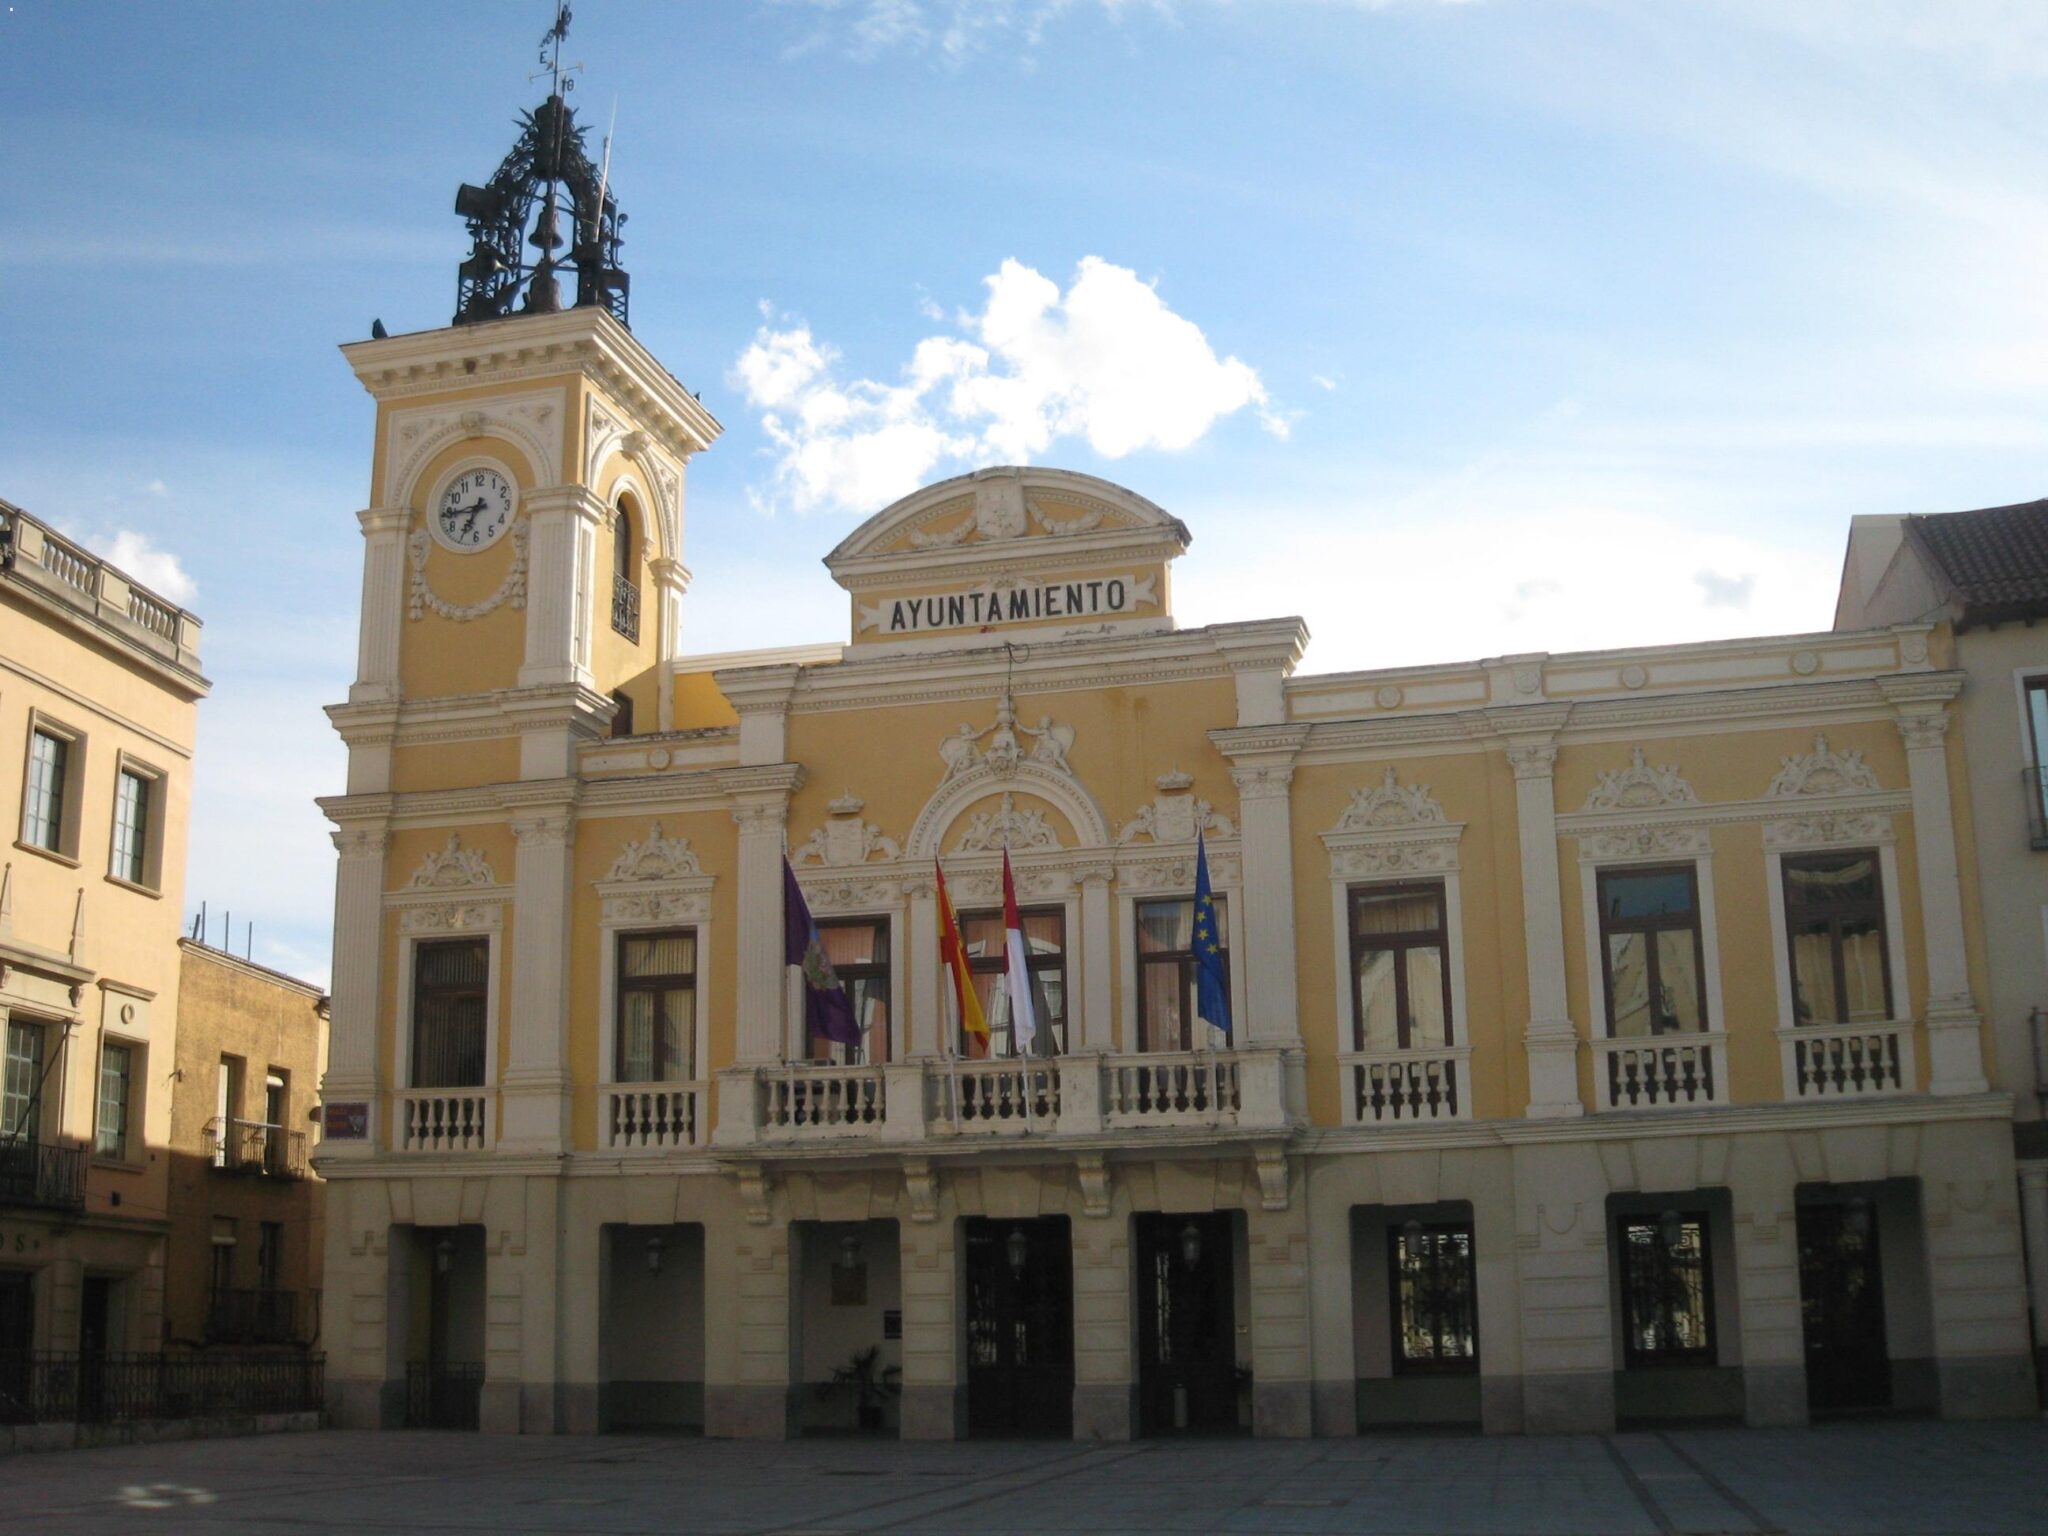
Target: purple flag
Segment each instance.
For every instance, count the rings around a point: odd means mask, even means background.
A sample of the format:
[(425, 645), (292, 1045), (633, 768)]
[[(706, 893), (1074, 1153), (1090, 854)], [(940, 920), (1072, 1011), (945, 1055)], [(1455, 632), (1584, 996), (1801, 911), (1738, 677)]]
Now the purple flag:
[(807, 1038), (821, 1037), (857, 1049), (862, 1043), (862, 1036), (848, 996), (824, 952), (820, 936), (791, 865), (785, 857), (785, 964), (798, 966), (803, 973)]

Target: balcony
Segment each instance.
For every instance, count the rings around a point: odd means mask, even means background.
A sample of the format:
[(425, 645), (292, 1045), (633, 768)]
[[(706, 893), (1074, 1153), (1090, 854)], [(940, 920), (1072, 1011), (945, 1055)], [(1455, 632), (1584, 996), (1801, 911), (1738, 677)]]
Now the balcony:
[(612, 628), (629, 642), (638, 643), (640, 630), (640, 594), (634, 583), (626, 577), (615, 574), (612, 601)]
[(700, 1083), (605, 1085), (598, 1092), (598, 1145), (604, 1151), (646, 1153), (686, 1150), (702, 1146), (705, 1139), (704, 1105), (707, 1085)]
[(1717, 1031), (1680, 1035), (1599, 1039), (1594, 1041), (1596, 1087), (1600, 1110), (1629, 1112), (1708, 1107), (1728, 1103), (1725, 1068), (1726, 1033)]
[(1285, 1106), (1283, 1063), (1278, 1049), (1140, 1054), (1087, 1053), (1060, 1057), (995, 1060), (923, 1059), (871, 1067), (795, 1064), (733, 1069), (726, 1081), (719, 1137), (720, 1146), (829, 1147), (839, 1150), (918, 1141), (1168, 1134), (1172, 1133), (1283, 1135), (1293, 1127)]
[(216, 1118), (207, 1122), (204, 1133), (212, 1150), (214, 1167), (223, 1172), (294, 1180), (307, 1178), (305, 1134), (273, 1124)]
[(275, 1345), (300, 1343), (298, 1295), (292, 1291), (260, 1289), (234, 1289), (216, 1293), (210, 1298), (205, 1331), (208, 1344), (243, 1345)]
[(396, 1093), (396, 1151), (404, 1153), (439, 1154), (489, 1152), (493, 1143), (489, 1092), (479, 1088), (408, 1090)]
[(85, 1204), (85, 1156), (83, 1148), (38, 1144), (21, 1138), (0, 1143), (0, 1208), (32, 1208), (77, 1211)]
[(1342, 1087), (1342, 1108), (1346, 1124), (1384, 1126), (1464, 1120), (1471, 1118), (1470, 1047), (1344, 1053), (1339, 1059)]
[(1916, 1080), (1911, 1021), (1893, 1021), (1862, 1025), (1802, 1025), (1777, 1031), (1788, 1099), (1805, 1102), (1891, 1095), (1914, 1092)]

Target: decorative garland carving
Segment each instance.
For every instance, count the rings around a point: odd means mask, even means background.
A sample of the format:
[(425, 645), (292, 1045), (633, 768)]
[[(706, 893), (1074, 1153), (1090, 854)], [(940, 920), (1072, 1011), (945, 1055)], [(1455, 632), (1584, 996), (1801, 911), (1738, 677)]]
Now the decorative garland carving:
[(1238, 835), (1232, 819), (1214, 811), (1209, 801), (1192, 797), (1187, 791), (1192, 787), (1192, 777), (1176, 769), (1154, 781), (1161, 793), (1118, 830), (1116, 844), (1125, 845), (1142, 836), (1156, 843), (1183, 843), (1195, 841), (1198, 832), (1226, 839)]
[(485, 851), (461, 848), (459, 834), (450, 833), (444, 849), (426, 855), (404, 888), (410, 890), (455, 889), (474, 886), (489, 886), (497, 883)]
[(1339, 877), (1372, 877), (1397, 874), (1440, 873), (1456, 867), (1456, 846), (1452, 842), (1434, 841), (1425, 843), (1397, 843), (1370, 845), (1333, 850), (1331, 857), (1332, 874)]
[[(1073, 728), (1043, 715), (1037, 726), (1019, 725), (1012, 697), (1007, 688), (999, 700), (994, 724), (976, 729), (971, 723), (963, 723), (954, 734), (941, 740), (938, 751), (947, 768), (942, 783), (964, 775), (985, 764), (999, 772), (1010, 773), (1025, 759), (1043, 764), (1062, 774), (1072, 774), (1066, 755), (1076, 738)], [(1020, 736), (1031, 739), (1028, 751), (1019, 740)], [(979, 746), (982, 736), (990, 737), (987, 748)]]
[(1431, 795), (1427, 785), (1399, 785), (1395, 768), (1389, 766), (1380, 786), (1356, 791), (1345, 811), (1331, 831), (1331, 835), (1426, 825), (1446, 825), (1446, 818), (1441, 806)]
[(646, 839), (627, 843), (610, 868), (605, 880), (648, 882), (672, 880), (702, 874), (701, 863), (689, 846), (687, 837), (664, 838), (661, 822), (655, 821)]
[(406, 908), (400, 915), (400, 931), (406, 934), (463, 932), (498, 929), (502, 922), (502, 908), (498, 903), (476, 905), (455, 904)]
[(1819, 795), (1833, 795), (1882, 790), (1876, 772), (1863, 762), (1861, 752), (1836, 753), (1830, 749), (1825, 735), (1816, 735), (1814, 752), (1805, 756), (1792, 756), (1782, 759), (1782, 767), (1766, 791), (1766, 797), (1772, 799)]
[(1624, 769), (1602, 771), (1583, 808), (1582, 812), (1602, 812), (1647, 809), (1698, 803), (1692, 787), (1680, 775), (1676, 765), (1648, 766), (1642, 747), (1632, 749), (1630, 766)]
[(954, 845), (953, 853), (992, 852), (1003, 848), (1014, 852), (1058, 848), (1062, 846), (1056, 828), (1046, 820), (1044, 812), (1036, 808), (1016, 808), (1012, 794), (1006, 791), (998, 810), (976, 813)]
[(408, 613), (410, 620), (420, 620), (429, 609), (441, 617), (460, 622), (483, 617), (505, 603), (518, 610), (526, 604), (529, 525), (523, 516), (510, 529), (512, 557), (498, 589), (477, 603), (462, 605), (451, 604), (432, 591), (426, 576), (426, 566), (432, 540), (426, 529), (415, 530), (408, 539), (411, 573)]
[(710, 915), (709, 891), (658, 890), (639, 894), (607, 897), (602, 904), (602, 920), (608, 924), (665, 924), (705, 921)]
[(829, 819), (825, 825), (813, 830), (808, 839), (791, 853), (792, 864), (801, 866), (812, 863), (834, 867), (847, 867), (868, 863), (878, 852), (887, 862), (901, 859), (901, 849), (897, 841), (883, 834), (878, 825), (859, 818), (865, 802), (849, 792), (828, 803)]
[(1768, 851), (1843, 844), (1867, 844), (1893, 841), (1892, 818), (1887, 814), (1823, 811), (1814, 815), (1766, 822), (1764, 826), (1764, 846)]
[(1707, 827), (1663, 824), (1610, 829), (1589, 833), (1582, 837), (1580, 847), (1582, 860), (1610, 860), (1652, 857), (1693, 858), (1711, 853), (1711, 836)]

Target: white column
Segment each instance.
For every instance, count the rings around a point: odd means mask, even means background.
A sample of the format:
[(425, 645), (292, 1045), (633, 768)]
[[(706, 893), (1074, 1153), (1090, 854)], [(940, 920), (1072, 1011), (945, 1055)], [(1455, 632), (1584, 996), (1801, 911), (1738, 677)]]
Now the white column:
[(564, 804), (519, 811), (510, 823), (518, 845), (510, 935), (511, 1017), (506, 1066), (500, 1075), (501, 1117), (497, 1146), (500, 1153), (548, 1155), (567, 1150), (569, 1130), (569, 1079), (567, 1058), (569, 923), (572, 854), (575, 828), (574, 806)]
[(1082, 969), (1081, 1010), (1078, 1050), (1090, 1052), (1109, 1052), (1113, 1047), (1112, 1023), (1115, 942), (1111, 884), (1115, 877), (1114, 866), (1101, 866), (1078, 871), (1074, 878), (1081, 888)]
[(906, 881), (904, 887), (909, 903), (907, 944), (909, 968), (904, 978), (909, 1031), (907, 1054), (914, 1059), (944, 1055), (947, 1033), (951, 1023), (946, 987), (941, 977), (938, 949), (936, 883), (921, 874)]
[(399, 698), (399, 654), (408, 579), (406, 564), (406, 533), (412, 516), (409, 508), (371, 508), (357, 513), (365, 542), (359, 646), (358, 677), (350, 692), (350, 703), (393, 702)]
[(1980, 1014), (1971, 993), (1947, 758), (1947, 710), (1943, 702), (1922, 700), (1899, 704), (1898, 726), (1906, 748), (1912, 808), (1928, 992), (1926, 1015), (1930, 1058), (1929, 1091), (1937, 1095), (1980, 1093), (1988, 1089), (1983, 1067)]
[(346, 825), (332, 835), (340, 856), (336, 882), (334, 943), (332, 965), (329, 1056), (321, 1088), (323, 1102), (362, 1101), (370, 1103), (373, 1122), (364, 1140), (323, 1139), (320, 1149), (322, 1158), (371, 1157), (384, 1128), (374, 1123), (381, 1084), (377, 1050), (383, 913), (382, 902), (387, 835), (380, 825)]
[(1578, 1037), (1568, 1010), (1553, 774), (1556, 752), (1553, 736), (1510, 738), (1507, 753), (1515, 775), (1530, 1016), (1525, 1036), (1531, 1096), (1526, 1113), (1529, 1118), (1561, 1118), (1583, 1114), (1577, 1071)]
[(690, 579), (690, 572), (676, 558), (658, 557), (649, 564), (652, 590), (657, 608), (658, 684), (657, 728), (664, 732), (675, 729), (674, 706), (675, 659), (683, 652), (681, 639), (683, 601)]
[(589, 532), (602, 524), (606, 509), (591, 493), (577, 485), (528, 494), (524, 508), (528, 526), (525, 657), (519, 675), (520, 686), (589, 682), (583, 653), (587, 641), (590, 573), (582, 554)]
[(738, 1007), (736, 1065), (750, 1066), (778, 1062), (784, 1057), (785, 1029), (783, 860), (785, 844), (788, 790), (749, 792), (732, 809), (738, 829)]
[(1290, 792), (1294, 758), (1307, 732), (1297, 730), (1264, 738), (1260, 746), (1241, 748), (1233, 754), (1232, 778), (1239, 791), (1240, 809), (1243, 920), (1247, 947), (1247, 1019), (1239, 1024), (1240, 1045), (1300, 1047), (1296, 961)]

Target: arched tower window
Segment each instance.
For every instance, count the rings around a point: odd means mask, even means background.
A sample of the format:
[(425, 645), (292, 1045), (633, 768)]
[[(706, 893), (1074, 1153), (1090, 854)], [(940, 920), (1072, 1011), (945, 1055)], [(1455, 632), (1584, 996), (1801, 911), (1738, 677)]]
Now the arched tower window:
[(615, 509), (612, 611), (612, 624), (615, 631), (636, 644), (639, 638), (639, 597), (635, 549), (637, 521), (637, 511), (630, 497), (622, 496)]

